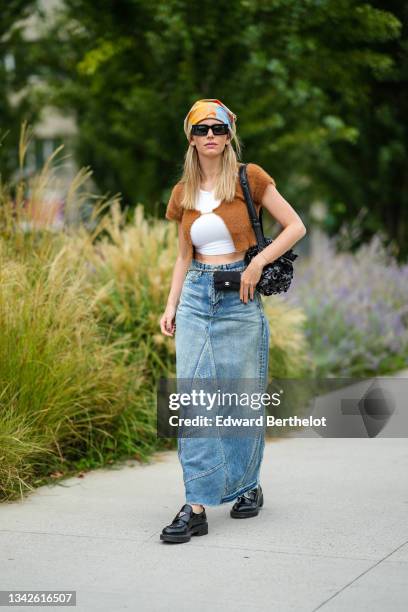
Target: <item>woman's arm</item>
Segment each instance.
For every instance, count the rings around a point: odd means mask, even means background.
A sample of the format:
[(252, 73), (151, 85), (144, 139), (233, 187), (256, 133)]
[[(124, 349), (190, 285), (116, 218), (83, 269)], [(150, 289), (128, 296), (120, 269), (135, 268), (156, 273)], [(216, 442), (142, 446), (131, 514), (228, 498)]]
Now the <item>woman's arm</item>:
[(266, 187), (262, 200), (262, 204), (268, 211), (281, 225), (284, 229), (279, 234), (270, 245), (269, 245), (250, 262), (258, 260), (261, 269), (268, 263), (270, 263), (282, 255), (288, 250), (305, 235), (307, 230), (300, 217), (294, 209), (279, 192), (274, 185), (270, 184)]
[(167, 302), (167, 305), (177, 307), (181, 293), (186, 273), (191, 261), (191, 257), (190, 248), (185, 239), (182, 229), (181, 223), (178, 223), (178, 242), (179, 248), (173, 271), (171, 286)]
[(185, 238), (180, 221), (178, 223), (178, 252), (173, 271), (170, 290), (165, 311), (160, 321), (160, 325), (162, 333), (169, 336), (173, 336), (175, 329), (175, 314), (178, 305), (186, 274), (191, 261), (191, 248)]
[(245, 303), (249, 300), (254, 298), (255, 287), (261, 276), (264, 266), (272, 262), (282, 255), (288, 250), (306, 234), (306, 228), (300, 217), (293, 208), (283, 197), (271, 182), (266, 188), (261, 199), (262, 204), (269, 212), (284, 228), (272, 242), (253, 258), (241, 276), (240, 299)]

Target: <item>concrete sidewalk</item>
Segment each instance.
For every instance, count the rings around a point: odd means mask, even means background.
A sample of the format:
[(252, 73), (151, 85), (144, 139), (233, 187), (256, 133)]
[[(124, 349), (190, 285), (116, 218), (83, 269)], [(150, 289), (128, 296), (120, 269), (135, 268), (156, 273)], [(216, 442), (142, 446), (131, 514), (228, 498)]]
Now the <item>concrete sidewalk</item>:
[[(162, 527), (170, 522), (184, 501), (181, 469), (175, 452), (157, 453), (151, 465), (130, 464), (119, 469), (95, 471), (53, 487), (43, 487), (21, 502), (0, 505), (1, 590), (77, 590), (77, 610), (116, 612), (122, 610), (154, 611), (254, 610), (347, 612), (351, 610), (372, 612), (405, 611), (408, 607), (408, 441), (404, 439), (299, 439), (267, 441), (262, 473), (265, 504), (258, 517), (236, 521), (228, 516), (231, 505), (207, 508), (209, 535), (193, 538), (189, 543), (172, 545), (158, 540)], [(12, 607), (17, 611), (28, 607)]]

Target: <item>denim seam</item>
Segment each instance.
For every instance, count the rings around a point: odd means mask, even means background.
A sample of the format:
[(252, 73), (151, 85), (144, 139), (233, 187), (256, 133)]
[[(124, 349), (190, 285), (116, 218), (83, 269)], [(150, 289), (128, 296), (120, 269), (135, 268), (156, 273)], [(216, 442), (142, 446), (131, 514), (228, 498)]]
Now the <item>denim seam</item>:
[(263, 331), (264, 336), (265, 334), (264, 345), (264, 366), (263, 379), (267, 388), (268, 383), (268, 375), (269, 353), (269, 322), (265, 314), (263, 313), (264, 326)]
[(262, 383), (263, 382), (265, 373), (264, 371), (265, 357), (265, 323), (263, 313), (261, 307), (258, 300), (258, 305), (261, 317), (262, 324), (261, 333), (261, 352), (260, 350), (261, 356), (261, 373), (260, 371)]
[(205, 333), (205, 341), (204, 341), (199, 355), (194, 367), (194, 373), (192, 377), (192, 380), (195, 380), (195, 375), (197, 370), (198, 364), (199, 364), (205, 348), (208, 340), (209, 340), (208, 332), (208, 328)]
[[(215, 361), (213, 349), (211, 341), (211, 320), (210, 322), (207, 337), (208, 335), (208, 339), (209, 353), (210, 351), (212, 361), (214, 365), (214, 366), (216, 385), (218, 388), (218, 378), (215, 363)], [(226, 463), (226, 459), (224, 451), (221, 443), (219, 431), (219, 429), (217, 426), (217, 436), (220, 443), (220, 449), (223, 457), (224, 463)]]
[(207, 268), (209, 269), (191, 268), (189, 272), (193, 271), (202, 273), (207, 272), (207, 273), (211, 273), (217, 270), (224, 270), (239, 271), (243, 271), (247, 268), (244, 266), (239, 266), (241, 267), (233, 268)]
[[(261, 319), (261, 344), (259, 354), (259, 365), (258, 376), (261, 381), (262, 385), (264, 380), (265, 372), (264, 373), (265, 365), (265, 357), (264, 353), (265, 349), (265, 322), (261, 306), (257, 299), (256, 302)], [(257, 451), (259, 450), (259, 442), (262, 434), (256, 437), (256, 438), (252, 452), (251, 457), (248, 463), (247, 468), (241, 482), (245, 482), (247, 475), (253, 468)]]
[[(209, 341), (208, 330), (206, 330), (206, 338), (204, 342), (194, 368), (194, 374), (191, 380), (195, 380), (195, 374), (199, 363), (206, 345), (207, 341)], [(180, 450), (179, 455), (180, 457), (184, 446), (183, 442), (182, 444), (183, 437), (181, 437), (180, 440)]]
[(191, 482), (193, 480), (203, 477), (212, 473), (224, 465), (225, 465), (224, 461), (221, 462), (215, 466), (203, 472), (198, 473), (191, 477), (184, 480), (185, 483)]
[[(211, 341), (211, 322), (210, 320), (208, 331), (208, 340), (209, 350), (214, 366), (216, 383), (218, 388), (218, 378), (216, 369), (213, 349)], [(226, 458), (220, 436), (219, 427), (217, 427), (217, 435), (219, 446), (220, 452), (223, 458), (223, 462), (227, 470), (227, 463)], [(228, 475), (227, 473), (225, 479), (226, 485), (224, 491), (227, 487)]]
[(182, 447), (182, 443), (183, 437), (181, 437), (183, 436), (179, 437), (177, 445), (177, 453), (180, 460), (181, 460)]
[(241, 495), (247, 491), (252, 489), (256, 487), (258, 483), (258, 480), (254, 480), (253, 482), (248, 485), (244, 487), (241, 486), (232, 493), (227, 496), (225, 496), (221, 499), (221, 503), (227, 503), (233, 500), (240, 495)]
[(214, 354), (212, 345), (211, 340), (211, 321), (210, 319), (209, 324), (207, 330), (207, 339), (209, 351), (213, 366), (213, 370), (215, 371), (215, 376), (218, 386), (218, 381), (216, 368)]
[[(259, 294), (257, 304), (260, 314), (262, 323), (261, 338), (260, 363), (260, 377), (263, 384), (267, 375), (266, 368), (266, 351), (269, 351), (269, 344), (267, 341), (268, 336), (267, 335), (266, 325), (268, 324), (263, 310), (262, 303), (260, 303), (261, 298)], [(268, 344), (266, 347), (266, 343)]]

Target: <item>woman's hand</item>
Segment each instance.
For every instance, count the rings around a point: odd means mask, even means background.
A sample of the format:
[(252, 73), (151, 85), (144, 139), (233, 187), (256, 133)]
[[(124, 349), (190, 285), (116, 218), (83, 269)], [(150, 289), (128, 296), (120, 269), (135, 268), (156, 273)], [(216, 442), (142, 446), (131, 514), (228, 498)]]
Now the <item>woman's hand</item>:
[(261, 276), (263, 268), (265, 263), (256, 256), (251, 261), (241, 275), (240, 298), (244, 303), (248, 303), (248, 294), (252, 301), (254, 297), (255, 288)]
[(160, 324), (161, 332), (165, 335), (169, 336), (173, 336), (176, 327), (175, 318), (176, 311), (176, 307), (172, 305), (167, 305), (165, 311), (160, 320)]

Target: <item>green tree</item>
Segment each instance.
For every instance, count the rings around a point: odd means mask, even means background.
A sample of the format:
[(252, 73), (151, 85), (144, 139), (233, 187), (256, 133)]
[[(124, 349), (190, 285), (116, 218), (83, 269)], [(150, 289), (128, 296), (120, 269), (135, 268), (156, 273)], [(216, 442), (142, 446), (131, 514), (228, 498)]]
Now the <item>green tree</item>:
[(20, 133), (21, 121), (25, 118), (33, 122), (39, 117), (35, 109), (27, 88), (28, 80), (34, 69), (29, 57), (29, 51), (31, 43), (24, 38), (24, 21), (36, 8), (37, 2), (33, 0), (10, 0), (1, 4), (0, 35), (0, 174), (3, 180), (7, 179), (18, 163), (16, 152), (18, 139)]
[[(355, 126), (359, 137), (353, 142), (334, 142), (328, 159), (316, 169), (324, 184), (328, 186), (328, 200), (331, 212), (325, 225), (331, 234), (337, 233), (341, 224), (357, 219), (360, 230), (356, 232), (356, 237), (347, 246), (357, 246), (380, 230), (384, 230), (388, 240), (393, 238), (396, 252), (400, 259), (406, 259), (408, 252), (408, 172), (407, 168), (408, 150), (408, 31), (408, 4), (398, 0), (386, 2), (387, 9), (403, 24), (399, 37), (388, 38), (388, 19), (376, 24), (376, 35), (372, 45), (373, 68), (366, 77), (365, 93), (351, 109), (344, 105), (340, 111), (346, 122)], [(362, 10), (363, 22), (368, 24), (370, 17)], [(386, 3), (376, 2), (378, 7)]]
[[(96, 4), (83, 0), (70, 0), (49, 34), (40, 66), (54, 90), (54, 101), (63, 108), (75, 110), (79, 126), (78, 154), (80, 163), (91, 164), (101, 190), (121, 191), (126, 201), (151, 203), (147, 207), (151, 212), (160, 201), (163, 205), (179, 172), (187, 142), (181, 124), (190, 105), (199, 97), (218, 97), (237, 113), (239, 133), (244, 143), (244, 161), (255, 161), (267, 167), (295, 207), (306, 209), (317, 196), (330, 203), (329, 229), (334, 232), (341, 222), (355, 217), (355, 209), (372, 202), (380, 183), (361, 181), (361, 164), (372, 170), (372, 152), (382, 147), (382, 130), (372, 130), (371, 117), (377, 105), (374, 97), (381, 88), (387, 112), (396, 100), (390, 88), (382, 88), (387, 81), (399, 88), (404, 75), (395, 67), (404, 46), (401, 21), (402, 3), (371, 3), (349, 0), (243, 0), (235, 2), (206, 0), (196, 3), (185, 0), (105, 0)], [(379, 204), (374, 221), (365, 221), (367, 231), (376, 230), (385, 218), (383, 209), (389, 206), (389, 193), (403, 205), (402, 185), (396, 185), (388, 172), (389, 192)], [(393, 125), (398, 129), (403, 101), (393, 113)], [(396, 237), (394, 220), (386, 224), (392, 237)], [(406, 157), (399, 143), (396, 154)], [(397, 207), (387, 214), (396, 215)]]

